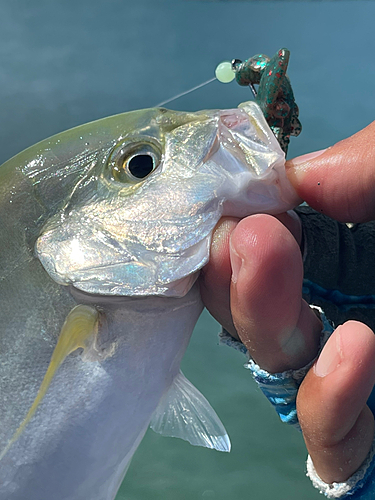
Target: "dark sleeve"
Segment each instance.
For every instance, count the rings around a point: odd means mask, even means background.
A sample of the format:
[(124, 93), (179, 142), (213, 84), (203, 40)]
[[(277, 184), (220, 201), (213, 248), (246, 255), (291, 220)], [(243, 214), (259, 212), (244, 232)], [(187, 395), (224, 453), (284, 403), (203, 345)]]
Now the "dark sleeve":
[(375, 221), (354, 225), (350, 227), (346, 224), (340, 223), (307, 207), (299, 207), (296, 211), (302, 220), (303, 230), (304, 274), (304, 297), (307, 302), (320, 306), (325, 312), (327, 317), (337, 325), (349, 319), (355, 319), (363, 322), (375, 330)]

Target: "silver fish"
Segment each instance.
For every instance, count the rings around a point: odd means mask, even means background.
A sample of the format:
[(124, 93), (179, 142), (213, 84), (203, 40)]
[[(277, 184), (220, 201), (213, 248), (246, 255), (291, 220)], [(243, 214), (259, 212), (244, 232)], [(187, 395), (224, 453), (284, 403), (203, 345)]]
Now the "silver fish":
[(180, 363), (203, 306), (195, 279), (209, 258), (211, 232), (222, 215), (243, 216), (258, 212), (277, 213), (290, 209), (299, 201), (284, 172), (284, 155), (256, 103), (248, 102), (235, 109), (184, 113), (157, 108), (126, 113), (90, 123), (52, 137), (24, 151), (0, 167), (0, 500), (110, 500), (115, 497), (132, 457), (149, 425), (159, 433), (184, 438), (193, 444), (229, 451), (231, 444), (224, 428), (211, 406), (180, 372)]

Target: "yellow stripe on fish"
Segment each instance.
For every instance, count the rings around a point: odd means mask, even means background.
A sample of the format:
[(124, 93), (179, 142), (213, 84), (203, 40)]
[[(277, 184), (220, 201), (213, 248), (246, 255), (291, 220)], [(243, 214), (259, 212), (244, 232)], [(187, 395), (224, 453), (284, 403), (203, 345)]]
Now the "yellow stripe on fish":
[(62, 327), (57, 344), (54, 350), (47, 370), (36, 397), (25, 418), (18, 428), (5, 448), (0, 455), (0, 460), (3, 458), (14, 442), (18, 439), (33, 416), (46, 393), (56, 372), (67, 356), (79, 348), (86, 348), (93, 342), (88, 342), (96, 337), (98, 332), (99, 318), (100, 314), (95, 308), (84, 305), (78, 305), (71, 310), (66, 319)]

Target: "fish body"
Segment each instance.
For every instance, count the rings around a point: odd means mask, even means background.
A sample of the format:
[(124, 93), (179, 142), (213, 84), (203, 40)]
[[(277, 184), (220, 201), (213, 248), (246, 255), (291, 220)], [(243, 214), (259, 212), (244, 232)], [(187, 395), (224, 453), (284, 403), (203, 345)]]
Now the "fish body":
[(157, 108), (122, 114), (78, 127), (46, 140), (17, 155), (0, 168), (0, 500), (88, 500), (113, 500), (133, 454), (151, 421), (155, 431), (187, 439), (191, 442), (229, 452), (229, 440), (219, 419), (206, 400), (183, 376), (178, 368), (203, 305), (195, 281), (202, 266), (208, 261), (211, 234), (221, 215), (243, 216), (258, 212), (278, 213), (293, 207), (299, 202), (284, 173), (284, 155), (256, 103), (245, 103), (237, 109), (181, 113)]

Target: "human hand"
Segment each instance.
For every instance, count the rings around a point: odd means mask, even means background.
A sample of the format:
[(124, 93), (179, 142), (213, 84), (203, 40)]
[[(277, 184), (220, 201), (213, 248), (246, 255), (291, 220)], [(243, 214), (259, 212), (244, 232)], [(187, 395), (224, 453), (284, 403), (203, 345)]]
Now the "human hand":
[[(201, 280), (202, 297), (208, 310), (234, 337), (239, 337), (258, 365), (272, 373), (302, 367), (316, 356), (322, 326), (315, 314), (302, 299), (303, 264), (300, 250), (301, 230), (299, 220), (289, 212), (276, 218), (266, 215), (255, 215), (240, 221), (232, 218), (222, 219), (217, 226), (213, 239), (210, 262), (203, 270)], [(375, 382), (375, 337), (368, 327), (358, 322), (350, 321), (336, 329), (301, 385), (297, 399), (297, 411), (306, 444), (318, 474), (327, 483), (344, 481), (358, 469), (370, 450), (374, 432), (374, 417), (365, 403)], [(339, 143), (317, 156), (302, 157), (287, 163), (288, 175), (299, 195), (315, 209), (339, 220), (356, 222), (375, 219), (375, 122), (354, 136)]]

